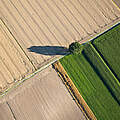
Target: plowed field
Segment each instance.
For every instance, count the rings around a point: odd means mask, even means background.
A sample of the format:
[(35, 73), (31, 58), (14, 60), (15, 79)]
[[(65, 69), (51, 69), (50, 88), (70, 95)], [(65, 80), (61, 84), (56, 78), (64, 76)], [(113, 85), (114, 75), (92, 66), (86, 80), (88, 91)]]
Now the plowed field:
[[(4, 119), (1, 120), (7, 120), (4, 118), (6, 117), (10, 117), (10, 115), (12, 112), (12, 116), (18, 120), (85, 120), (85, 118), (83, 114), (80, 110), (79, 108), (73, 100), (55, 71), (50, 67), (46, 69), (40, 73), (35, 76), (31, 79), (25, 82), (22, 86), (20, 86), (10, 93), (4, 98), (2, 98), (6, 104), (2, 104), (1, 102), (0, 109), (0, 114)], [(5, 105), (5, 109), (4, 107)]]
[[(7, 0), (0, 0), (0, 14), (2, 19), (6, 24), (24, 50), (31, 60), (36, 67), (37, 68), (39, 68), (41, 64), (42, 64), (53, 57), (54, 55), (53, 56), (41, 54), (37, 54), (36, 52), (31, 52), (27, 49), (33, 46), (68, 46), (71, 42), (76, 41), (87, 40), (85, 39), (89, 37), (97, 34), (98, 33), (110, 24), (114, 22), (120, 17), (120, 13), (118, 9), (113, 5), (112, 0), (58, 0)], [(39, 48), (35, 50), (38, 52)]]
[(0, 23), (0, 92), (5, 89), (9, 87), (15, 82), (21, 79), (27, 75), (27, 74), (32, 72), (34, 70), (32, 65), (29, 61), (27, 57), (26, 57), (24, 53), (16, 42), (14, 38), (5, 26), (1, 20)]
[(6, 103), (2, 103), (1, 105), (0, 103), (0, 120), (14, 120), (14, 118), (11, 112), (11, 111)]

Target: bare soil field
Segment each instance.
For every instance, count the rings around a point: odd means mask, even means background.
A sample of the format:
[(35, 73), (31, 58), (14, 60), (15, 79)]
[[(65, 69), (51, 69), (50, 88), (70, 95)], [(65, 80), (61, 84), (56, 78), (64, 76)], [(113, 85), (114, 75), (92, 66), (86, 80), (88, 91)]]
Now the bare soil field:
[(14, 120), (14, 118), (9, 107), (6, 103), (2, 103), (1, 105), (0, 103), (0, 120)]
[(96, 120), (96, 117), (95, 116), (89, 107), (86, 102), (81, 95), (73, 82), (70, 78), (65, 70), (59, 61), (57, 61), (57, 62), (53, 64), (56, 71), (66, 87), (71, 94), (74, 99), (76, 103), (79, 107), (86, 117), (88, 119), (92, 120)]
[(0, 21), (0, 92), (9, 87), (17, 81), (21, 79), (26, 75), (32, 72), (34, 69), (32, 65), (27, 58), (21, 49), (18, 45), (13, 37), (5, 26), (1, 20)]
[[(43, 53), (39, 52), (41, 49), (41, 45), (42, 47), (47, 46), (51, 46), (50, 51), (52, 48), (56, 52), (56, 48), (52, 47), (53, 46), (63, 46), (68, 47), (69, 44), (74, 41), (80, 41), (84, 40), (89, 37), (95, 35), (110, 24), (114, 22), (118, 19), (120, 18), (120, 11), (113, 5), (112, 0), (57, 0), (4, 0), (0, 0), (0, 16), (5, 23), (13, 34), (14, 36), (22, 47), (25, 52), (29, 57), (37, 69), (38, 68), (42, 65), (42, 64), (50, 59), (55, 56), (56, 56), (57, 53), (52, 55), (46, 55), (46, 54), (43, 47), (42, 49)], [(32, 49), (33, 47), (35, 49), (33, 50)]]
[[(5, 116), (9, 116), (9, 110), (6, 108), (8, 107), (2, 107), (8, 105), (11, 110), (13, 115), (16, 120), (84, 120), (86, 119), (83, 114), (75, 103), (70, 95), (62, 82), (58, 76), (54, 69), (51, 68), (51, 66), (39, 73), (35, 76), (29, 80), (25, 82), (22, 86), (20, 86), (12, 91), (6, 96), (3, 97), (0, 101), (0, 115), (1, 113), (4, 119)], [(4, 103), (8, 102), (7, 103), (7, 104)]]

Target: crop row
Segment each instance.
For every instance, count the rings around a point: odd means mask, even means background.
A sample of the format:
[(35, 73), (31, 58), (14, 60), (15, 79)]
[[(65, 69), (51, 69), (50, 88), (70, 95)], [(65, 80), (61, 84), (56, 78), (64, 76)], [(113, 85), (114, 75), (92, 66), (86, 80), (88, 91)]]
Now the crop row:
[(105, 65), (101, 59), (97, 54), (95, 50), (90, 46), (92, 45), (86, 45), (84, 51), (83, 50), (83, 55), (84, 55), (86, 59), (90, 64), (93, 68), (94, 70), (100, 78), (101, 80), (107, 88), (118, 104), (120, 104), (120, 97), (119, 92), (120, 94), (119, 90), (120, 92), (120, 85), (118, 80), (114, 76), (109, 69), (107, 65)]
[(120, 25), (119, 25), (115, 27), (109, 31), (98, 38), (94, 40), (92, 44), (94, 45), (101, 55), (107, 64), (118, 79), (120, 80), (120, 63), (119, 65), (120, 59)]
[(67, 56), (60, 60), (60, 61), (67, 72), (73, 81), (75, 85), (84, 99), (87, 103), (88, 105), (91, 109), (97, 118), (98, 119), (103, 119), (107, 120), (113, 119), (117, 119), (120, 117), (119, 113), (120, 109), (118, 104), (112, 96), (104, 84), (101, 80), (101, 79), (95, 71), (93, 67), (91, 65), (86, 59), (86, 58), (83, 53), (82, 55), (71, 55)]

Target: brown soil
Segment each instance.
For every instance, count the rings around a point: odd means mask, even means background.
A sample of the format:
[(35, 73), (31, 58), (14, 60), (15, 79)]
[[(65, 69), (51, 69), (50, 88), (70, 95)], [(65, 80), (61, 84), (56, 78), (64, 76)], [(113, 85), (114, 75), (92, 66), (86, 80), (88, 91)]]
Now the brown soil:
[[(37, 0), (0, 0), (0, 15), (2, 19), (8, 27), (24, 50), (29, 57), (31, 61), (32, 61), (36, 68), (38, 68), (46, 61), (50, 59), (54, 56), (41, 54), (34, 52), (29, 52), (27, 48), (29, 48), (32, 46), (63, 46), (68, 47), (69, 44), (74, 41), (79, 41), (83, 40), (87, 41), (89, 37), (90, 38), (97, 34), (111, 23), (112, 23), (116, 21), (120, 18), (120, 13), (118, 9), (113, 5), (112, 0), (74, 0), (74, 2), (71, 0), (45, 0), (41, 1)], [(54, 51), (56, 50), (53, 47)]]
[(54, 67), (60, 77), (68, 90), (71, 94), (77, 104), (83, 112), (85, 116), (89, 119), (96, 120), (96, 117), (95, 116), (85, 101), (82, 97), (72, 81), (65, 70), (60, 63), (61, 62), (56, 61), (58, 62), (54, 63)]
[[(12, 91), (6, 96), (3, 97), (0, 101), (0, 114), (4, 119), (1, 120), (10, 120), (12, 119), (7, 119), (11, 113), (10, 112), (10, 108), (12, 112), (12, 116), (18, 120), (84, 120), (86, 119), (83, 113), (82, 112), (73, 100), (60, 79), (54, 69), (51, 68), (51, 65), (50, 67), (42, 71), (29, 80), (27, 80), (20, 86)], [(9, 110), (8, 107), (8, 105), (9, 106)], [(5, 109), (4, 107), (5, 105)]]
[(14, 38), (8, 30), (2, 21), (0, 19), (0, 92), (1, 92), (9, 87), (17, 81), (25, 77), (26, 75), (32, 73), (34, 69), (32, 65), (23, 52), (16, 42)]
[(0, 103), (0, 120), (14, 120), (14, 118), (12, 114), (10, 109), (6, 103), (2, 103), (1, 105)]

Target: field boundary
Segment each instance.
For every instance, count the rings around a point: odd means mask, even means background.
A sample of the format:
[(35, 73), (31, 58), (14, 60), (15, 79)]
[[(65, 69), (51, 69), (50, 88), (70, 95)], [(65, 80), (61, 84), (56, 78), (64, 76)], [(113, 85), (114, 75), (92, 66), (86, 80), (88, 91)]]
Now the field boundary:
[(120, 11), (120, 9), (116, 3), (115, 4), (114, 0), (112, 0), (113, 3), (116, 8)]
[(84, 40), (79, 40), (78, 42), (82, 44), (85, 44), (96, 39), (97, 38), (107, 32), (115, 27), (120, 24), (120, 18), (119, 18), (113, 22), (109, 24), (101, 30), (98, 34), (90, 36)]
[(58, 61), (54, 63), (53, 66), (56, 71), (58, 74), (58, 75), (61, 79), (64, 84), (71, 95), (73, 99), (81, 110), (86, 118), (87, 119), (93, 120), (97, 120), (91, 109), (89, 107), (83, 98), (80, 94), (78, 90), (72, 81), (63, 67), (59, 61)]
[[(38, 73), (50, 66), (50, 65), (54, 63), (60, 59), (64, 57), (65, 56), (61, 56), (57, 57), (53, 57), (55, 58), (49, 60), (46, 64), (42, 65), (39, 69), (25, 77), (25, 78), (20, 80), (15, 83), (16, 84), (11, 87), (7, 89), (3, 92), (2, 93), (1, 95), (0, 93), (0, 98), (1, 98), (7, 94), (13, 89), (16, 88), (24, 82), (32, 77), (33, 77)], [(66, 55), (67, 55), (67, 54), (66, 53)]]
[(7, 26), (4, 21), (0, 18), (0, 23), (4, 25), (4, 26), (8, 31), (13, 38), (20, 48), (21, 50), (27, 58), (29, 62), (30, 62), (34, 69), (34, 71), (30, 74), (26, 75), (23, 79), (19, 79), (18, 81), (13, 83), (14, 84), (10, 84), (12, 85), (10, 86), (4, 90), (0, 93), (0, 98), (7, 94), (11, 89), (15, 88), (26, 80), (32, 77), (36, 74), (49, 66), (56, 61), (65, 56), (58, 56), (60, 57), (54, 56), (46, 61), (46, 62), (40, 64), (39, 67), (40, 68), (36, 68), (32, 62), (31, 61), (29, 57), (25, 52), (22, 47), (12, 33)]
[[(3, 92), (0, 94), (0, 98), (7, 94), (8, 94), (8, 92), (12, 90), (14, 88), (15, 88), (21, 84), (26, 80), (32, 77), (36, 74), (49, 66), (58, 60), (69, 54), (70, 53), (67, 54), (62, 56), (56, 57), (53, 58), (48, 61), (42, 65), (39, 67), (41, 68), (35, 69), (35, 71), (24, 78), (25, 79), (20, 80), (11, 87), (7, 89)], [(85, 44), (95, 39), (111, 29), (117, 25), (120, 24), (120, 19), (118, 19), (114, 21), (114, 23), (109, 24), (107, 27), (107, 29), (103, 28), (106, 29), (102, 31), (101, 29), (102, 32), (101, 32), (94, 36), (94, 35), (92, 36), (94, 37), (90, 38), (91, 36), (83, 41), (77, 41), (81, 43), (81, 44)], [(6, 25), (2, 19), (0, 17), (0, 21), (2, 21), (5, 26), (6, 26), (8, 30), (15, 39), (17, 41), (13, 34), (11, 32)], [(28, 56), (27, 56), (30, 62), (31, 62), (31, 61)], [(20, 47), (21, 48), (22, 48), (19, 44), (18, 42), (17, 42)], [(26, 52), (22, 49), (24, 53)]]
[(120, 85), (119, 81), (111, 70), (102, 57), (97, 50), (91, 42), (90, 45), (98, 56), (106, 67), (109, 71), (113, 77), (116, 81), (119, 86), (120, 86)]
[(32, 63), (30, 59), (23, 49), (22, 47), (17, 40), (10, 30), (2, 19), (0, 17), (0, 20), (4, 25), (12, 36), (18, 45), (25, 55), (34, 68), (36, 70), (37, 70), (33, 63)]
[(11, 107), (7, 101), (6, 103), (12, 115), (14, 120), (17, 120), (13, 111)]

